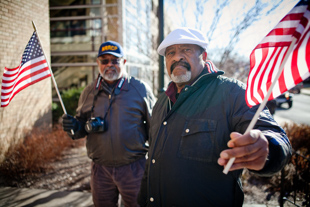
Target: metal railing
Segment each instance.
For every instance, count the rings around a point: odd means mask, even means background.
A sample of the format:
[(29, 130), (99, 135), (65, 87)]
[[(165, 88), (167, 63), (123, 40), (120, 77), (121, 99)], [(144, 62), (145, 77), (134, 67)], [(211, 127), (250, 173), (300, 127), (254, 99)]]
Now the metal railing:
[[(291, 173), (284, 168), (281, 172), (281, 189), (279, 201), (280, 207), (284, 207), (285, 202), (288, 204), (285, 206), (292, 206), (292, 205), (300, 207), (304, 206), (306, 207), (310, 207), (310, 161), (309, 157), (304, 156), (299, 153), (294, 151), (290, 162), (288, 165), (292, 167), (293, 165), (293, 172)], [(293, 179), (286, 179), (286, 176), (291, 176), (289, 177)]]

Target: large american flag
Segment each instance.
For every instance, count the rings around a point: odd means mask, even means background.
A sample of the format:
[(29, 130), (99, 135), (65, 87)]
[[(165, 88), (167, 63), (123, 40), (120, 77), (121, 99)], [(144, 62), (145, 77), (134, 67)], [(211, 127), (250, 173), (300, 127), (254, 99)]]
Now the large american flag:
[[(261, 103), (265, 97), (273, 81), (276, 81), (268, 100), (272, 100), (286, 91), (290, 89), (310, 76), (310, 43), (309, 39), (310, 33), (309, 27), (310, 13), (309, 0), (302, 0), (297, 4), (255, 48), (250, 55), (250, 72), (248, 77), (246, 93), (246, 101), (249, 107)], [(284, 68), (278, 80), (274, 80), (277, 73), (282, 68), (280, 66), (286, 55), (288, 55)], [(287, 54), (288, 49), (294, 38), (296, 38), (296, 41), (290, 54)]]
[(5, 107), (8, 106), (13, 97), (19, 92), (27, 87), (44, 79), (51, 76), (49, 68), (38, 39), (36, 32), (34, 32), (27, 45), (24, 51), (21, 62), (19, 66), (13, 69), (5, 68), (2, 79), (1, 92), (1, 107)]

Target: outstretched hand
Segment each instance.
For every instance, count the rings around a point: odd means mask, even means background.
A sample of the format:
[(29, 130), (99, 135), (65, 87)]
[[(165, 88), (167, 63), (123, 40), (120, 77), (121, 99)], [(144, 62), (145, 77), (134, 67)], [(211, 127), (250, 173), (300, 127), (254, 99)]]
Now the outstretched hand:
[(220, 157), (218, 160), (218, 165), (225, 166), (229, 160), (231, 158), (235, 157), (234, 164), (231, 166), (230, 171), (246, 168), (252, 170), (261, 170), (264, 166), (266, 162), (269, 151), (268, 145), (268, 141), (261, 131), (257, 130), (252, 130), (248, 133), (243, 135), (236, 132), (232, 132), (230, 136), (231, 140), (227, 144), (230, 149), (224, 150), (220, 153)]

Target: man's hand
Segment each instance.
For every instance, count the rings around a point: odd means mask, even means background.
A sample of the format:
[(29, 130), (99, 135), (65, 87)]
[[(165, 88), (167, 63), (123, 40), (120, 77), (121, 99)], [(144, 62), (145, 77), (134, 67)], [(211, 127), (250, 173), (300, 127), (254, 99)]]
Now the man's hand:
[(72, 134), (72, 129), (73, 131), (74, 132), (75, 132), (79, 130), (80, 126), (80, 125), (77, 119), (76, 119), (72, 116), (68, 114), (63, 114), (62, 118), (62, 122), (63, 130), (67, 132), (71, 136), (75, 134)]
[(222, 151), (218, 160), (218, 164), (222, 166), (226, 165), (229, 159), (235, 157), (234, 164), (231, 166), (230, 171), (246, 168), (252, 170), (260, 170), (264, 167), (269, 151), (268, 145), (268, 141), (264, 135), (258, 130), (251, 130), (250, 132), (244, 135), (236, 132), (232, 132), (230, 136), (231, 140), (227, 144), (230, 149), (224, 150)]

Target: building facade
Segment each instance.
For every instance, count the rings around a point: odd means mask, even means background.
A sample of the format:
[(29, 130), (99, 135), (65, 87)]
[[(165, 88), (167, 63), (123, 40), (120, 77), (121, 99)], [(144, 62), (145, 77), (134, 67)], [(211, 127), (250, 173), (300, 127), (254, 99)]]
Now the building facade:
[[(18, 67), (21, 62), (22, 55), (29, 40), (34, 30), (32, 25), (32, 21), (35, 23), (42, 47), (49, 62), (50, 58), (49, 9), (49, 4), (48, 0), (35, 1), (27, 0), (22, 1), (14, 0), (1, 0), (0, 5), (0, 85), (2, 82), (2, 75), (5, 67), (10, 68)], [(17, 93), (8, 106), (4, 108), (0, 108), (0, 163), (4, 158), (4, 154), (10, 145), (17, 142), (35, 126), (45, 126), (50, 128), (52, 119), (51, 106), (52, 102), (51, 87), (51, 79), (47, 78)]]
[[(157, 14), (158, 0), (42, 0), (38, 1), (24, 0), (0, 0), (0, 85), (4, 68), (16, 68), (20, 63), (23, 52), (33, 32), (32, 21), (35, 22), (44, 52), (53, 72), (58, 87), (60, 91), (75, 87), (82, 87), (92, 82), (98, 75), (96, 60), (99, 47), (101, 43), (110, 40), (119, 42), (124, 48), (126, 63), (126, 69), (129, 75), (137, 77), (149, 84), (156, 95), (158, 66), (158, 54), (156, 53), (158, 32)], [(0, 109), (0, 163), (4, 158), (4, 154), (9, 146), (19, 141), (36, 126), (52, 128), (52, 101), (59, 101), (51, 78), (47, 78), (19, 92), (7, 107)]]
[(61, 0), (50, 0), (50, 17), (51, 39), (51, 64), (59, 89), (64, 90), (73, 87), (81, 87), (88, 84), (97, 77), (98, 71), (96, 62), (99, 46), (104, 42), (110, 40), (118, 42), (123, 46), (125, 54), (126, 61), (126, 69), (129, 75), (137, 77), (148, 83), (152, 88), (156, 87), (156, 82), (154, 75), (156, 70), (157, 58), (154, 54), (154, 37), (156, 40), (156, 17), (155, 12), (157, 8), (157, 1), (147, 0), (69, 0), (65, 1)]

